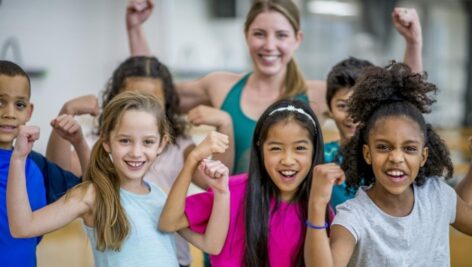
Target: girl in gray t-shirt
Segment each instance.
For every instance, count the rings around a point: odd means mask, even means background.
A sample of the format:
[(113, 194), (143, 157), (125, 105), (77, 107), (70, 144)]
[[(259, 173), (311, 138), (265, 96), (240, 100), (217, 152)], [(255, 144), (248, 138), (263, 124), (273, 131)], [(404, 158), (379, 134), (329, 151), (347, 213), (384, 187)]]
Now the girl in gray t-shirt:
[[(308, 228), (305, 246), (305, 259), (308, 266), (450, 266), (449, 243), (449, 224), (467, 235), (472, 235), (472, 199), (463, 199), (450, 187), (443, 182), (440, 176), (448, 178), (452, 177), (453, 169), (447, 147), (425, 120), (422, 113), (430, 112), (430, 105), (435, 101), (427, 94), (436, 92), (436, 86), (426, 81), (424, 75), (412, 73), (407, 65), (394, 63), (385, 68), (373, 67), (368, 69), (355, 85), (361, 90), (355, 90), (349, 104), (350, 115), (361, 124), (356, 133), (346, 146), (344, 152), (345, 160), (342, 166), (345, 173), (336, 165), (328, 164), (315, 166), (307, 224)], [(343, 182), (346, 176), (348, 186), (358, 190), (356, 197), (337, 207), (337, 215), (330, 230), (329, 240), (324, 222), (325, 206), (329, 201), (333, 184)], [(471, 181), (461, 191), (464, 197), (472, 195)]]

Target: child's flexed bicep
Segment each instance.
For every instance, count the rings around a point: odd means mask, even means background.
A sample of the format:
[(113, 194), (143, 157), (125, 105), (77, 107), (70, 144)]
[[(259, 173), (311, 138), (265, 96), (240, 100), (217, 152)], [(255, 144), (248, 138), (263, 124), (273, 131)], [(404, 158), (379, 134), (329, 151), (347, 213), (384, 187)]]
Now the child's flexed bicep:
[[(459, 182), (455, 189), (457, 193), (456, 216), (455, 222), (452, 225), (458, 230), (469, 235), (472, 235), (472, 163), (471, 161), (468, 172), (464, 178)], [(468, 136), (469, 149), (469, 153), (472, 154), (472, 136)]]
[(184, 165), (170, 191), (159, 221), (159, 230), (167, 232), (174, 232), (188, 227), (189, 223), (185, 215), (185, 202), (188, 188), (192, 179), (192, 176), (201, 161), (215, 153), (223, 153), (228, 146), (228, 136), (215, 132), (211, 132), (205, 139), (190, 152), (185, 161)]
[(209, 160), (205, 159), (200, 163), (199, 168), (205, 178), (207, 183), (211, 188), (213, 192), (213, 203), (210, 217), (204, 234), (195, 233), (188, 229), (182, 230), (178, 232), (188, 241), (197, 247), (210, 254), (216, 255), (220, 253), (224, 245), (229, 227), (230, 207), (230, 193), (228, 187), (229, 176), (229, 171), (227, 167), (219, 161)]
[(344, 173), (338, 165), (330, 163), (331, 164), (321, 164), (314, 167), (313, 173), (309, 204), (308, 219), (306, 222), (307, 230), (305, 245), (305, 261), (308, 266), (346, 266), (353, 251), (355, 245), (355, 241), (353, 237), (344, 227), (336, 225), (330, 230), (330, 239), (328, 239), (327, 231), (328, 223), (326, 220), (326, 214), (332, 191), (334, 184), (341, 184), (345, 179)]
[(25, 168), (27, 157), (32, 148), (34, 141), (38, 139), (39, 135), (39, 128), (31, 126), (20, 127), (20, 131), (15, 144), (15, 148), (10, 161), (7, 188), (7, 205), (10, 230), (12, 235), (16, 237), (30, 237), (42, 235), (60, 228), (90, 210), (91, 204), (85, 200), (89, 199), (92, 200), (93, 192), (83, 187), (76, 188), (67, 195), (50, 205), (33, 212), (32, 212), (29, 201), (26, 186)]

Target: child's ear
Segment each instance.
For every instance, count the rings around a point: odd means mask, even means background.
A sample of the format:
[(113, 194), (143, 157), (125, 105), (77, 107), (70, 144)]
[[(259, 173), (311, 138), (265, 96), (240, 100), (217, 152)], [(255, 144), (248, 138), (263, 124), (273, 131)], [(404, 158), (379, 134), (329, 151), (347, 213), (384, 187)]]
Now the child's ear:
[(369, 165), (373, 164), (372, 163), (371, 155), (370, 150), (368, 146), (369, 145), (364, 144), (363, 147), (363, 155), (365, 162)]
[(111, 151), (110, 146), (108, 142), (103, 142), (102, 145), (104, 149), (107, 153), (110, 153)]
[(169, 142), (169, 137), (168, 135), (164, 135), (162, 138), (160, 143), (159, 146), (157, 153), (157, 155), (161, 154), (164, 150)]
[(26, 122), (27, 122), (31, 119), (34, 108), (34, 107), (33, 103), (29, 103), (27, 107), (27, 117)]
[(426, 146), (425, 146), (422, 151), (421, 156), (422, 154), (422, 160), (420, 166), (423, 167), (426, 162), (428, 158), (429, 152), (429, 148)]

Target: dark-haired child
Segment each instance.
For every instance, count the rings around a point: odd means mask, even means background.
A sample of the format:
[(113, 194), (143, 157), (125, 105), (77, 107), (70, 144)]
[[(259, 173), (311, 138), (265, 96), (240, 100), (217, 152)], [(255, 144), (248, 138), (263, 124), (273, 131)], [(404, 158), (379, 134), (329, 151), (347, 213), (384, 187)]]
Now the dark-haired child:
[[(340, 136), (340, 139), (325, 144), (325, 162), (333, 162), (339, 165), (342, 163), (342, 148), (354, 134), (357, 126), (352, 120), (348, 113), (347, 106), (348, 99), (352, 94), (355, 83), (365, 68), (374, 65), (368, 61), (351, 57), (336, 64), (328, 74), (327, 81), (326, 103), (328, 107), (328, 115), (334, 120)], [(392, 15), (392, 20), (398, 32), (402, 35), (405, 40), (406, 45), (404, 62), (410, 66), (414, 72), (422, 72), (421, 47), (422, 43), (421, 26), (417, 15), (415, 9), (398, 7), (393, 10)], [(355, 191), (347, 189), (345, 183), (339, 185), (335, 185), (333, 189), (332, 198), (330, 203), (333, 208), (347, 200), (354, 197)], [(419, 52), (411, 52), (416, 50), (419, 49)]]
[[(231, 177), (229, 184), (230, 198), (230, 222), (225, 244), (221, 253), (212, 257), (212, 266), (245, 266), (249, 267), (262, 266), (300, 266), (303, 262), (303, 247), (305, 236), (305, 223), (313, 167), (323, 162), (323, 142), (318, 120), (309, 105), (297, 100), (280, 100), (270, 106), (262, 115), (257, 123), (252, 141), (249, 173)], [(211, 211), (211, 204), (214, 198), (212, 192), (206, 192), (186, 198), (186, 194), (196, 162), (187, 161), (181, 174), (172, 188), (162, 214), (159, 228), (164, 231), (175, 231), (188, 227), (198, 232), (204, 231)], [(325, 213), (325, 219), (329, 220), (330, 216)]]
[[(153, 182), (167, 193), (170, 189), (184, 163), (185, 158), (195, 146), (193, 140), (187, 133), (187, 123), (182, 117), (178, 109), (179, 99), (173, 84), (172, 76), (166, 65), (159, 61), (155, 57), (141, 56), (135, 56), (127, 59), (118, 66), (109, 81), (102, 97), (102, 106), (104, 107), (117, 96), (122, 93), (132, 91), (151, 94), (157, 97), (165, 108), (165, 112), (170, 126), (169, 134), (172, 138), (165, 150), (157, 157), (145, 176), (145, 180)], [(70, 151), (70, 144), (52, 132), (48, 145), (48, 158), (57, 162), (66, 168), (70, 168), (80, 173), (75, 155)], [(61, 110), (59, 118), (65, 114), (72, 115), (88, 114), (95, 115), (99, 114), (98, 104), (95, 96), (82, 96), (66, 102)], [(191, 263), (190, 246), (178, 235), (176, 241), (180, 264), (185, 267)], [(232, 122), (229, 116), (220, 113), (212, 115), (219, 131), (223, 133), (232, 134)], [(202, 176), (197, 172), (192, 181), (200, 187), (206, 189), (207, 185)], [(224, 155), (215, 155), (215, 159), (220, 159), (226, 166), (227, 162), (224, 157), (233, 152), (225, 152)], [(62, 124), (56, 119), (51, 123), (55, 127)], [(96, 132), (92, 137), (92, 143), (98, 138)], [(98, 122), (101, 124), (101, 114)], [(206, 116), (211, 115), (206, 112)]]
[[(341, 165), (343, 160), (341, 149), (355, 133), (357, 125), (348, 114), (348, 101), (353, 92), (353, 88), (356, 81), (359, 77), (364, 69), (374, 65), (368, 61), (351, 57), (340, 62), (334, 66), (328, 74), (326, 100), (329, 110), (329, 116), (333, 119), (338, 130), (340, 139), (326, 143), (325, 142), (324, 149), (325, 162), (332, 162)], [(333, 187), (332, 197), (330, 203), (333, 208), (347, 200), (354, 197), (355, 191), (347, 189), (346, 184), (342, 183)]]
[[(109, 267), (122, 266), (137, 267), (166, 266), (179, 267), (175, 250), (174, 235), (158, 231), (159, 218), (167, 196), (156, 184), (144, 180), (144, 176), (154, 160), (165, 147), (169, 139), (167, 119), (163, 107), (155, 96), (136, 92), (125, 92), (112, 99), (104, 109), (99, 138), (92, 149), (89, 165), (84, 175), (84, 182), (53, 203), (34, 211), (29, 208), (30, 202), (26, 193), (24, 165), (26, 157), (39, 135), (38, 129), (32, 126), (22, 128), (18, 136), (10, 165), (7, 192), (7, 201), (10, 230), (14, 236), (22, 238), (41, 235), (63, 227), (77, 218), (83, 218), (84, 227), (92, 246), (96, 267)], [(222, 247), (228, 226), (229, 214), (227, 210), (229, 203), (228, 198), (214, 198), (219, 201), (211, 205), (217, 211), (210, 220), (208, 230), (201, 236), (183, 228), (182, 235), (196, 246), (211, 253), (218, 253)], [(205, 162), (206, 173), (213, 172), (214, 168), (223, 169), (218, 177), (211, 175), (203, 175), (214, 192), (221, 188), (227, 188), (229, 170), (220, 163), (212, 164)], [(209, 151), (208, 147), (217, 146), (219, 152), (224, 152), (228, 142), (227, 137), (220, 133), (222, 142), (216, 143), (205, 143), (198, 146), (198, 150)], [(220, 223), (211, 223), (216, 220)]]
[(437, 88), (432, 84), (425, 81), (423, 75), (412, 73), (408, 66), (401, 64), (392, 64), (386, 68), (372, 67), (366, 70), (357, 83), (349, 104), (349, 109), (354, 121), (359, 122), (359, 129), (345, 146), (343, 167), (348, 186), (358, 190), (355, 198), (336, 207), (338, 212), (331, 228), (329, 240), (325, 230), (316, 227), (324, 224), (324, 206), (330, 200), (333, 183), (344, 181), (344, 175), (336, 165), (315, 166), (308, 219), (314, 227), (308, 228), (305, 252), (306, 259), (309, 266), (450, 266), (449, 245), (449, 225), (466, 234), (472, 235), (472, 200), (461, 198), (472, 192), (472, 186), (465, 186), (459, 196), (441, 177), (450, 178), (454, 172), (447, 147), (422, 116), (429, 111), (434, 100), (428, 94), (436, 92)]
[[(36, 247), (41, 239), (40, 237), (16, 239), (12, 237), (8, 223), (6, 203), (8, 170), (13, 149), (13, 140), (17, 138), (20, 127), (28, 122), (33, 112), (33, 105), (30, 101), (31, 91), (29, 77), (20, 66), (12, 62), (0, 60), (0, 177), (0, 265), (7, 267), (25, 266), (30, 267), (36, 266)], [(36, 152), (32, 151), (27, 155), (25, 171), (27, 179), (26, 185), (27, 189), (27, 195), (30, 200), (32, 210), (38, 209), (54, 201), (64, 194), (67, 190), (80, 182), (80, 178), (50, 162), (43, 156)], [(89, 149), (77, 138), (78, 142), (72, 142), (79, 154)]]

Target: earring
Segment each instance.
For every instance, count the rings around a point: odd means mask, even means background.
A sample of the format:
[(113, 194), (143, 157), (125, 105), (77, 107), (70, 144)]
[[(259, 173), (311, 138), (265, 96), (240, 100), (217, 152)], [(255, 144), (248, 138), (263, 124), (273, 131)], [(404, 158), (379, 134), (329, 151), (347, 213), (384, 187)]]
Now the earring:
[(109, 157), (111, 162), (113, 163), (114, 161), (111, 153), (109, 151), (108, 155)]

